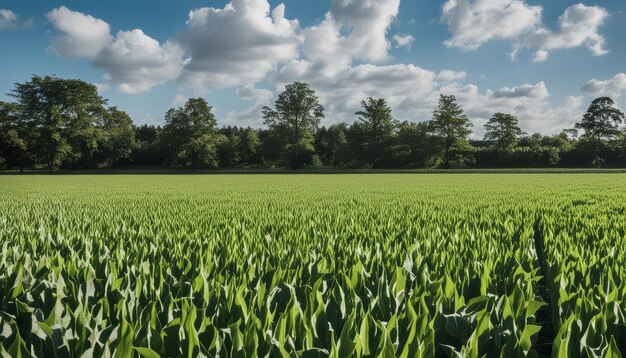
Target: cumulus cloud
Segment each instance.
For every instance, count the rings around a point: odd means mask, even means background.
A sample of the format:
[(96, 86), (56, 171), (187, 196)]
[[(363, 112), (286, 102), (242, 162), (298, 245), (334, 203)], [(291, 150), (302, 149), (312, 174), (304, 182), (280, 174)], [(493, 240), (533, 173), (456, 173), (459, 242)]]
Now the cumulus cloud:
[(581, 90), (582, 92), (596, 96), (608, 96), (617, 97), (621, 96), (622, 92), (626, 91), (626, 74), (622, 73), (618, 73), (612, 78), (608, 80), (599, 80), (593, 79), (589, 81), (583, 86)]
[(538, 50), (535, 54), (533, 60), (533, 62), (542, 62), (547, 60), (549, 56), (549, 55), (548, 51), (544, 50)]
[(183, 51), (175, 42), (167, 41), (162, 45), (156, 40), (148, 36), (138, 29), (130, 31), (119, 31), (114, 38), (110, 32), (110, 25), (103, 20), (63, 7), (48, 12), (47, 17), (54, 27), (62, 34), (55, 37), (50, 47), (53, 52), (62, 57), (68, 57), (89, 58), (94, 67), (102, 69), (105, 73), (105, 79), (112, 81), (122, 93), (139, 93), (147, 91), (153, 87), (175, 78), (180, 74), (183, 64)]
[(238, 99), (247, 102), (253, 102), (253, 105), (241, 111), (232, 111), (227, 114), (226, 119), (226, 124), (230, 125), (245, 126), (252, 126), (257, 127), (262, 125), (262, 107), (271, 104), (271, 101), (274, 96), (273, 92), (269, 90), (255, 87), (251, 85), (246, 85), (236, 90), (235, 94)]
[(174, 108), (183, 107), (187, 102), (189, 98), (184, 95), (180, 93), (177, 93), (170, 103), (170, 105), (169, 106)]
[(522, 129), (529, 133), (540, 132), (546, 134), (558, 134), (562, 129), (571, 127), (582, 117), (582, 96), (576, 96), (566, 97), (561, 105), (553, 106), (549, 100), (550, 94), (544, 82), (533, 84), (524, 84), (513, 88), (505, 87), (500, 89), (481, 92), (477, 86), (452, 84), (441, 88), (442, 93), (455, 95), (474, 124), (474, 137), (481, 137), (484, 131), (483, 126), (493, 113), (500, 112), (510, 113), (518, 117)]
[(101, 93), (107, 92), (110, 88), (109, 84), (105, 83), (94, 83), (95, 87), (96, 86), (98, 93), (103, 94)]
[(505, 39), (515, 39), (524, 33), (530, 31), (541, 24), (542, 6), (530, 6), (523, 0), (448, 0), (443, 6), (443, 20), (447, 25), (453, 37), (443, 42), (446, 46), (459, 48), (465, 50), (475, 50), (490, 40)]
[(538, 28), (526, 38), (521, 41), (520, 46), (539, 49), (535, 54), (535, 60), (541, 61), (547, 59), (549, 50), (574, 48), (584, 46), (595, 56), (602, 56), (609, 52), (604, 48), (605, 42), (604, 37), (600, 34), (599, 29), (609, 15), (608, 11), (603, 8), (596, 6), (586, 6), (582, 4), (577, 4), (567, 8), (559, 19), (559, 27), (558, 31), (553, 31), (544, 27)]
[(5, 9), (0, 9), (0, 30), (12, 28), (15, 28), (18, 24), (18, 17), (13, 11)]
[[(302, 57), (293, 60), (279, 68), (272, 78), (277, 84), (280, 91), (286, 83), (298, 80), (308, 82), (315, 88), (326, 107), (329, 121), (348, 120), (363, 98), (404, 89), (406, 84), (412, 82), (414, 92), (420, 92), (422, 87), (429, 87), (436, 74), (413, 65), (381, 65), (389, 59), (390, 43), (387, 38), (389, 27), (399, 12), (399, 0), (380, 1), (374, 0), (334, 0), (330, 10), (319, 24), (303, 29), (304, 40)], [(367, 62), (356, 65), (355, 62)]]
[(557, 30), (552, 30), (545, 25), (541, 19), (543, 7), (528, 5), (525, 0), (448, 0), (443, 6), (443, 20), (447, 25), (453, 37), (443, 42), (446, 46), (459, 48), (463, 50), (475, 50), (488, 41), (500, 39), (513, 41), (514, 48), (510, 55), (513, 60), (521, 49), (526, 48), (535, 51), (533, 58), (534, 63), (548, 60), (550, 50), (573, 48), (584, 46), (594, 55), (599, 56), (609, 52), (604, 48), (605, 42), (604, 37), (600, 34), (599, 29), (609, 15), (608, 11), (602, 7), (579, 4), (568, 7), (560, 17)]
[(412, 35), (406, 34), (394, 34), (393, 39), (397, 48), (406, 48), (410, 49), (415, 39)]
[(180, 80), (186, 85), (201, 90), (211, 90), (253, 83), (262, 79), (279, 64), (297, 57), (301, 40), (297, 33), (299, 25), (297, 21), (285, 19), (285, 6), (281, 4), (270, 12), (271, 8), (267, 0), (234, 0), (221, 9), (211, 8), (203, 8), (191, 11), (187, 22), (188, 28), (180, 37), (179, 41), (189, 54), (191, 59), (185, 64)]
[(438, 74), (438, 78), (444, 81), (456, 81), (464, 79), (467, 75), (468, 74), (464, 71), (443, 70)]
[(125, 93), (139, 93), (147, 91), (153, 87), (175, 78), (180, 74), (183, 63), (183, 50), (175, 43), (168, 41), (162, 45), (156, 40), (144, 34), (141, 30), (136, 29), (131, 31), (119, 31), (111, 44), (103, 48), (92, 61), (94, 67), (103, 69), (106, 74), (106, 78), (117, 84), (118, 89)]
[(89, 15), (74, 11), (63, 6), (53, 10), (47, 14), (47, 18), (57, 30), (64, 33), (55, 37), (49, 48), (51, 51), (62, 57), (94, 57), (107, 45), (113, 40), (110, 32), (110, 28), (109, 24), (102, 20), (93, 17)]
[(388, 52), (391, 46), (386, 36), (390, 25), (397, 15), (399, 10), (400, 0), (389, 0), (385, 1), (371, 0), (334, 0), (330, 11), (326, 14), (325, 18), (319, 25), (310, 27), (304, 30), (304, 55), (307, 59), (327, 67), (342, 68), (357, 60), (369, 61), (377, 63), (389, 60)]

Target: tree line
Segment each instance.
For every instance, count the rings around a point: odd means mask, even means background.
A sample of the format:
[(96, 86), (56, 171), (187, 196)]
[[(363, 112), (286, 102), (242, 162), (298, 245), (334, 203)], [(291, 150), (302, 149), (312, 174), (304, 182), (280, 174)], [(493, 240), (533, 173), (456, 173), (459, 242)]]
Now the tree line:
[(496, 112), (484, 126), (484, 137), (480, 140), (469, 139), (474, 126), (454, 96), (441, 95), (431, 120), (422, 122), (400, 121), (393, 118), (392, 110), (384, 98), (368, 98), (363, 100), (352, 124), (341, 123), (320, 127), (324, 109), (313, 89), (306, 83), (297, 82), (287, 85), (277, 98), (273, 107), (263, 107), (262, 114), (266, 128), (227, 126), (219, 128), (211, 106), (202, 98), (190, 98), (184, 106), (166, 111), (163, 126), (135, 125), (129, 116), (100, 96), (95, 86), (80, 80), (33, 76), (29, 81), (18, 83), (8, 95), (15, 101), (0, 103), (0, 169), (24, 170), (44, 168), (51, 172), (58, 169), (111, 168), (115, 166), (167, 166), (195, 170), (199, 168), (408, 168), (448, 168), (626, 166), (626, 135), (624, 114), (609, 97), (596, 98), (574, 128), (565, 129), (558, 135), (527, 134), (522, 131), (515, 115)]

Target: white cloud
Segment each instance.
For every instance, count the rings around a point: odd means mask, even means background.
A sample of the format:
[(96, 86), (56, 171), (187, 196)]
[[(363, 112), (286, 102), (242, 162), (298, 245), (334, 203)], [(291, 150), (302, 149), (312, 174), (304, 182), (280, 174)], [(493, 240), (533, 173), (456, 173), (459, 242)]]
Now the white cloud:
[(521, 41), (520, 46), (539, 49), (535, 55), (535, 59), (543, 60), (547, 58), (549, 50), (574, 48), (584, 46), (595, 56), (600, 56), (609, 53), (604, 47), (605, 43), (605, 39), (599, 32), (599, 28), (604, 22), (609, 15), (608, 11), (603, 8), (596, 6), (586, 6), (582, 4), (577, 4), (567, 8), (559, 19), (559, 30), (555, 32), (544, 27), (538, 28), (529, 36)]
[(582, 96), (571, 96), (565, 98), (562, 105), (554, 106), (549, 101), (550, 94), (544, 82), (533, 84), (524, 84), (513, 88), (506, 87), (495, 90), (487, 90), (481, 93), (476, 85), (465, 85), (461, 86), (454, 84), (440, 88), (441, 93), (455, 95), (474, 124), (474, 137), (481, 137), (484, 131), (483, 126), (493, 113), (500, 112), (510, 113), (518, 117), (522, 129), (529, 133), (540, 132), (544, 134), (556, 134), (566, 128), (570, 128), (582, 117)]
[(535, 50), (533, 61), (540, 62), (548, 60), (550, 50), (574, 48), (585, 46), (593, 55), (600, 56), (609, 52), (604, 48), (605, 38), (600, 34), (599, 29), (609, 15), (608, 11), (602, 7), (579, 4), (568, 7), (559, 18), (558, 31), (551, 30), (541, 21), (543, 6), (529, 6), (524, 0), (449, 0), (443, 6), (443, 20), (447, 25), (453, 37), (443, 42), (446, 46), (459, 48), (463, 50), (475, 50), (488, 41), (500, 39), (514, 41), (514, 48), (510, 55), (512, 59), (516, 59), (518, 52), (524, 48)]
[(391, 23), (398, 14), (400, 0), (388, 0), (384, 1), (372, 0), (334, 0), (330, 11), (326, 14), (325, 18), (319, 25), (310, 27), (304, 30), (304, 56), (309, 60), (317, 62), (319, 66), (324, 66), (330, 72), (334, 72), (333, 69), (343, 68), (355, 60), (370, 61), (376, 63), (385, 61), (389, 59), (388, 52), (391, 46), (386, 36)]
[(102, 20), (93, 17), (89, 15), (74, 11), (63, 6), (53, 10), (46, 15), (48, 19), (56, 29), (64, 33), (55, 37), (49, 48), (51, 51), (62, 57), (93, 57), (99, 53), (102, 48), (109, 44), (112, 40), (109, 24)]
[(437, 77), (442, 80), (444, 81), (448, 81), (448, 82), (461, 80), (467, 77), (467, 72), (463, 71), (441, 70)]
[(237, 98), (243, 101), (249, 102), (253, 102), (254, 104), (248, 108), (242, 111), (232, 111), (227, 114), (225, 123), (228, 125), (247, 126), (251, 126), (258, 127), (262, 125), (262, 107), (271, 104), (271, 101), (274, 95), (272, 91), (265, 89), (257, 88), (251, 85), (246, 85), (238, 89), (235, 92)]
[(94, 67), (103, 69), (105, 73), (104, 78), (115, 83), (119, 91), (126, 93), (139, 93), (147, 91), (153, 87), (175, 78), (180, 74), (183, 64), (183, 51), (175, 42), (167, 41), (162, 45), (156, 40), (148, 36), (138, 29), (130, 31), (119, 31), (114, 38), (110, 33), (110, 25), (104, 21), (82, 13), (70, 10), (63, 6), (48, 13), (47, 17), (54, 27), (63, 34), (55, 37), (50, 49), (62, 57), (90, 58)]
[(261, 104), (265, 105), (265, 104), (269, 103), (273, 96), (273, 92), (269, 90), (265, 89), (256, 88), (251, 85), (246, 85), (236, 90), (236, 97), (244, 101), (252, 101), (257, 104)]
[(148, 91), (153, 87), (161, 84), (168, 80), (177, 78), (181, 71), (183, 64), (183, 51), (175, 42), (167, 41), (162, 45), (156, 40), (144, 34), (141, 30), (136, 29), (131, 31), (119, 31), (111, 44), (107, 46), (93, 59), (92, 63), (95, 67), (104, 69), (107, 78), (114, 82), (121, 92), (134, 94)]
[(5, 9), (0, 9), (0, 30), (12, 28), (15, 28), (18, 24), (18, 17), (13, 11)]
[(593, 79), (589, 81), (583, 86), (581, 90), (582, 92), (597, 96), (608, 96), (617, 97), (621, 96), (622, 92), (626, 91), (626, 73), (619, 73), (612, 78), (608, 80), (599, 80)]
[(448, 0), (443, 6), (443, 20), (447, 25), (453, 37), (443, 42), (446, 46), (459, 48), (463, 50), (475, 50), (490, 40), (505, 39), (514, 39), (540, 25), (542, 10), (542, 6), (530, 6), (523, 0)]
[(233, 0), (222, 9), (204, 8), (191, 11), (187, 22), (188, 28), (180, 37), (180, 42), (192, 58), (185, 65), (180, 78), (183, 84), (201, 90), (211, 90), (253, 83), (262, 79), (279, 64), (297, 57), (301, 40), (297, 33), (299, 27), (298, 22), (286, 19), (284, 15), (285, 6), (281, 4), (270, 13), (270, 6), (267, 0)]
[(396, 34), (392, 37), (395, 43), (397, 48), (406, 48), (410, 49), (415, 39), (412, 35), (406, 34)]
[(533, 62), (543, 62), (547, 60), (549, 56), (549, 52), (545, 50), (538, 50), (535, 54), (534, 59), (533, 57)]
[(110, 88), (109, 84), (105, 83), (94, 83), (94, 84), (96, 87), (99, 94), (101, 94), (108, 91)]
[(187, 102), (189, 98), (184, 95), (180, 93), (177, 93), (170, 103), (169, 107), (174, 108), (183, 107)]

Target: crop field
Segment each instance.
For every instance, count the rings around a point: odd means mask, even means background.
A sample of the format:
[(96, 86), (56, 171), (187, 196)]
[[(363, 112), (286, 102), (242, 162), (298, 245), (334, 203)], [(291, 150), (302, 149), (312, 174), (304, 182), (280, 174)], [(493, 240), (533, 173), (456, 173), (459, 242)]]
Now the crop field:
[(0, 351), (4, 356), (73, 357), (89, 356), (142, 357), (522, 357), (619, 357), (626, 352), (626, 174), (375, 174), (369, 175), (154, 175), (0, 176)]

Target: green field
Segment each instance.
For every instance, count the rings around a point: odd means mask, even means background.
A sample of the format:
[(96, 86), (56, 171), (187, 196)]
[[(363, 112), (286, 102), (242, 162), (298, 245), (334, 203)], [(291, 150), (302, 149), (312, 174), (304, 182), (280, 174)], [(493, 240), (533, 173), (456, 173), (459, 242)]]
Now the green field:
[(459, 175), (375, 174), (369, 175), (292, 175), (0, 176), (0, 351), (11, 356), (85, 356), (330, 357), (502, 356), (617, 357), (626, 353), (626, 174), (469, 174)]

